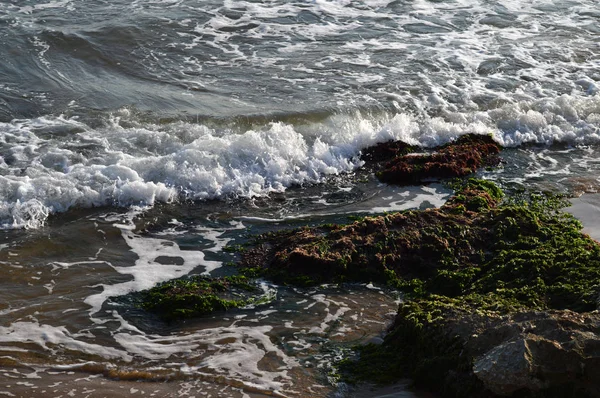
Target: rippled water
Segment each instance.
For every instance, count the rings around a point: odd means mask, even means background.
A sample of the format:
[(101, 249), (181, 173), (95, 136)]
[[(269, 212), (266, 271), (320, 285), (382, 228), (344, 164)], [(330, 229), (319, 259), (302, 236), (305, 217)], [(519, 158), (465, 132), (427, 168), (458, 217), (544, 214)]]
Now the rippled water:
[(467, 0), (446, 1), (332, 0), (293, 1), (165, 0), (141, 1), (14, 0), (0, 3), (0, 268), (5, 276), (0, 291), (0, 387), (0, 392), (18, 396), (103, 395), (198, 395), (198, 391), (223, 396), (268, 394), (325, 396), (335, 390), (327, 376), (332, 359), (353, 344), (381, 334), (395, 307), (394, 294), (364, 287), (323, 287), (310, 292), (265, 285), (276, 297), (269, 305), (177, 325), (164, 325), (123, 300), (124, 295), (188, 273), (228, 274), (231, 255), (222, 252), (223, 245), (245, 240), (248, 234), (308, 223), (347, 220), (347, 214), (441, 205), (449, 193), (441, 186), (398, 188), (383, 186), (358, 168), (361, 149), (392, 138), (432, 147), (467, 133), (491, 134), (505, 147), (503, 168), (482, 173), (508, 187), (521, 186), (578, 193), (598, 191), (600, 127), (600, 9), (596, 2), (543, 0), (535, 2)]

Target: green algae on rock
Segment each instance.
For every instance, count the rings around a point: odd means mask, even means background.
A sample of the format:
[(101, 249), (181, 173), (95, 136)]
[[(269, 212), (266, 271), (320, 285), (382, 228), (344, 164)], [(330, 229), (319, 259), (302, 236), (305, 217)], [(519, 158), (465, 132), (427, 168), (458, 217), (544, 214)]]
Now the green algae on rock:
[(246, 269), (258, 271), (280, 283), (297, 284), (299, 280), (314, 284), (334, 282), (386, 282), (402, 288), (409, 297), (426, 293), (455, 297), (466, 293), (493, 294), (508, 301), (490, 300), (498, 304), (523, 302), (530, 308), (568, 308), (578, 311), (594, 310), (596, 303), (595, 288), (600, 276), (600, 248), (595, 241), (580, 232), (581, 224), (570, 215), (557, 209), (566, 202), (553, 196), (535, 195), (516, 203), (510, 199), (500, 205), (502, 193), (492, 182), (469, 179), (442, 208), (419, 211), (413, 210), (365, 218), (347, 225), (329, 225), (325, 227), (307, 227), (263, 235), (257, 238), (257, 244), (241, 253), (241, 266)]
[(142, 308), (154, 313), (167, 321), (205, 315), (215, 311), (224, 311), (229, 309), (242, 307), (251, 304), (259, 303), (264, 292), (244, 276), (230, 276), (218, 278), (211, 278), (204, 276), (193, 276), (180, 279), (176, 279), (162, 283), (148, 290), (141, 292)]
[[(532, 194), (502, 200), (502, 191), (490, 181), (470, 179), (458, 184), (455, 195), (440, 209), (409, 211), (364, 218), (348, 225), (306, 228), (263, 235), (256, 240), (256, 245), (242, 253), (241, 266), (287, 284), (314, 284), (332, 282), (369, 281), (387, 283), (400, 289), (405, 295), (394, 324), (382, 346), (364, 346), (359, 362), (346, 362), (343, 367), (355, 379), (392, 380), (410, 376), (419, 384), (436, 390), (447, 396), (488, 396), (514, 394), (521, 396), (542, 396), (550, 391), (586, 393), (596, 388), (589, 375), (572, 372), (569, 379), (552, 377), (551, 369), (524, 361), (520, 376), (505, 371), (508, 385), (499, 386), (491, 384), (484, 360), (503, 348), (516, 349), (511, 343), (521, 338), (519, 348), (536, 346), (539, 359), (545, 357), (538, 347), (557, 347), (566, 357), (556, 356), (556, 360), (574, 361), (590, 369), (595, 360), (600, 363), (600, 350), (587, 349), (594, 360), (590, 360), (567, 341), (552, 340), (552, 331), (540, 336), (533, 333), (478, 340), (477, 349), (473, 348), (475, 336), (491, 334), (490, 328), (508, 328), (516, 317), (532, 312), (540, 325), (573, 314), (595, 310), (600, 289), (600, 245), (581, 232), (581, 223), (560, 209), (567, 201), (554, 195)], [(594, 348), (597, 334), (590, 333), (586, 341), (585, 325), (574, 323), (573, 328), (581, 331), (581, 344)], [(588, 315), (588, 320), (600, 322), (597, 315)], [(536, 357), (528, 351), (525, 356), (530, 359)]]
[[(440, 268), (433, 277), (399, 278), (398, 286), (407, 290), (406, 300), (400, 307), (394, 324), (382, 345), (365, 348), (359, 362), (344, 364), (357, 378), (397, 378), (408, 374), (419, 384), (433, 387), (445, 396), (488, 396), (503, 395), (526, 396), (596, 396), (600, 386), (594, 380), (600, 360), (600, 343), (599, 334), (600, 316), (595, 312), (585, 314), (586, 321), (572, 321), (568, 324), (560, 319), (577, 318), (571, 310), (583, 312), (596, 310), (600, 279), (600, 245), (580, 232), (581, 224), (572, 217), (556, 209), (563, 201), (547, 196), (535, 195), (529, 202), (510, 203), (482, 213), (473, 220), (473, 224), (486, 225), (488, 242), (477, 250), (482, 260), (468, 264), (457, 260), (453, 266)], [(562, 370), (564, 377), (556, 377), (557, 368), (539, 364), (546, 361), (570, 364)], [(517, 333), (504, 333), (515, 328), (515, 319), (530, 314)], [(514, 356), (514, 362), (498, 365), (499, 357)], [(523, 355), (515, 356), (515, 343)], [(466, 231), (465, 238), (475, 242), (470, 233)], [(580, 371), (572, 371), (571, 367), (579, 367)], [(497, 374), (494, 379), (489, 368)]]
[(247, 247), (241, 255), (241, 265), (244, 269), (258, 271), (279, 283), (296, 285), (300, 282), (311, 284), (335, 282), (399, 282), (397, 275), (402, 275), (402, 281), (410, 281), (412, 277), (434, 276), (447, 262), (450, 267), (455, 260), (462, 260), (464, 264), (476, 262), (480, 257), (473, 247), (484, 245), (490, 232), (486, 225), (472, 222), (484, 212), (472, 212), (470, 203), (477, 202), (477, 210), (492, 209), (500, 202), (503, 193), (490, 182), (471, 179), (460, 190), (443, 208), (420, 211), (414, 210), (363, 218), (349, 225), (331, 225), (265, 234), (257, 238), (255, 247)]

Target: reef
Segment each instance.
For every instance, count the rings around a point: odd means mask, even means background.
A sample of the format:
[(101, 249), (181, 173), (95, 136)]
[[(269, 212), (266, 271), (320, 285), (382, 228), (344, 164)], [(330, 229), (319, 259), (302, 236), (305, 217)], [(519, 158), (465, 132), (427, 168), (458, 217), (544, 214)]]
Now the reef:
[(218, 278), (197, 275), (165, 282), (140, 293), (141, 304), (142, 308), (157, 315), (166, 321), (170, 321), (205, 315), (217, 311), (224, 311), (231, 309), (259, 303), (266, 298), (263, 291), (252, 281), (241, 275), (229, 276)]
[(599, 317), (596, 313), (600, 279), (600, 245), (581, 232), (581, 224), (570, 215), (559, 210), (568, 203), (564, 198), (546, 194), (523, 194), (503, 199), (503, 192), (490, 181), (470, 179), (456, 184), (456, 194), (441, 208), (396, 213), (364, 218), (347, 225), (329, 225), (261, 235), (242, 255), (243, 272), (265, 276), (283, 284), (302, 285), (367, 281), (385, 283), (402, 291), (404, 298), (393, 326), (382, 344), (362, 347), (359, 361), (345, 361), (341, 367), (349, 379), (388, 382), (409, 376), (418, 384), (451, 397), (514, 395), (525, 396), (593, 396), (599, 384), (594, 381), (600, 360)]

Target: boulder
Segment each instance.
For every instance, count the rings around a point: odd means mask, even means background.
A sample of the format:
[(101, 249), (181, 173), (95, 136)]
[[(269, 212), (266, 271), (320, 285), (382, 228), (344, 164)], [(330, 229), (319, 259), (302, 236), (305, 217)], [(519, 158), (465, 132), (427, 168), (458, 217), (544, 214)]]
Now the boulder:
[[(598, 381), (600, 373), (600, 315), (596, 312), (581, 314), (567, 310), (555, 311), (520, 313), (504, 317), (495, 325), (479, 334), (474, 334), (466, 338), (465, 349), (474, 356), (472, 371), (488, 390), (499, 396), (509, 396), (524, 390), (544, 396), (553, 391), (562, 391), (566, 393), (576, 393), (586, 396), (600, 396)], [(474, 324), (474, 330), (479, 325)]]

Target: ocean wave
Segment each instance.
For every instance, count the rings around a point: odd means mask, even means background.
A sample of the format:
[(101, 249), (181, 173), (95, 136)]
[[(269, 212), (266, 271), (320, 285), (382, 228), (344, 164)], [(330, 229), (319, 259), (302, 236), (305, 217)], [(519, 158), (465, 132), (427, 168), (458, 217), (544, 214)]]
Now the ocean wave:
[(359, 156), (362, 149), (380, 142), (398, 140), (426, 147), (441, 145), (467, 133), (490, 134), (502, 145), (512, 147), (528, 144), (550, 144), (560, 142), (575, 145), (600, 143), (600, 95), (588, 96), (562, 96), (552, 100), (524, 101), (489, 110), (468, 113), (446, 112), (438, 116), (412, 115), (407, 113), (364, 115), (359, 112), (333, 115), (320, 121), (296, 124), (275, 122), (253, 128), (217, 127), (180, 121), (164, 125), (136, 122), (125, 109), (115, 115), (102, 127), (93, 128), (77, 120), (63, 117), (45, 117), (0, 124), (0, 222), (3, 228), (36, 228), (42, 226), (49, 215), (76, 207), (152, 205), (157, 202), (260, 196), (282, 191), (293, 185), (320, 183), (329, 176), (350, 172), (363, 164)]
[[(527, 98), (555, 98), (564, 94), (595, 94), (598, 89), (597, 25), (594, 2), (581, 0), (560, 5), (548, 0), (526, 5), (510, 0), (492, 6), (479, 0), (463, 0), (451, 3), (428, 2), (305, 0), (256, 2), (226, 0), (199, 3), (195, 0), (112, 2), (29, 0), (20, 5), (0, 3), (0, 28), (5, 27), (0, 54), (11, 61), (0, 65), (0, 76), (8, 76), (21, 100), (0, 93), (0, 117), (6, 120), (64, 111), (71, 102), (85, 109), (111, 110), (133, 104), (144, 111), (179, 116), (184, 113), (221, 117), (267, 112), (289, 111), (289, 104), (302, 111), (326, 108), (398, 105), (399, 111), (416, 107), (423, 98), (437, 99), (458, 111), (484, 109)], [(5, 112), (3, 99), (12, 104)]]

